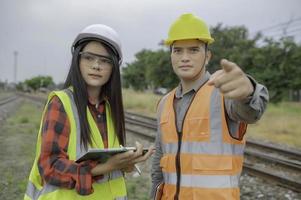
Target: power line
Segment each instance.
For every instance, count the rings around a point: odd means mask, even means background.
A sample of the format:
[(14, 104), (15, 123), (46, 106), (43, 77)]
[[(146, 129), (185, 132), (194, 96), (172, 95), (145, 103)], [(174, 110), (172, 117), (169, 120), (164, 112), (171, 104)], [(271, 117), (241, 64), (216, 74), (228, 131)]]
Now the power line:
[(280, 29), (276, 31), (268, 32), (264, 32), (265, 35), (271, 35), (284, 34), (282, 35), (290, 34), (297, 31), (301, 28), (301, 24), (300, 26), (290, 27), (289, 28), (280, 30)]
[(287, 37), (298, 38), (301, 34), (300, 35), (301, 27), (301, 17), (298, 18), (292, 19), (291, 19), (285, 22), (284, 22), (258, 30), (258, 31), (251, 34), (250, 35), (261, 33), (267, 37), (272, 37), (276, 38), (283, 37)]
[(277, 27), (273, 29), (270, 29), (265, 31), (261, 31), (259, 32), (265, 33), (270, 32), (274, 32), (283, 31), (283, 29), (288, 29), (301, 27), (301, 20), (296, 23), (293, 23), (286, 26), (288, 27), (280, 26), (282, 27)]
[(289, 34), (294, 33), (292, 32), (297, 32), (301, 31), (301, 26), (300, 28), (292, 30), (291, 29)]
[(297, 35), (295, 34), (301, 31), (301, 27), (296, 27), (298, 28), (287, 31), (284, 32), (284, 31), (281, 33), (267, 34), (266, 35), (271, 37), (284, 36), (282, 37), (291, 36)]
[(277, 24), (269, 27), (258, 30), (257, 32), (261, 32), (272, 29), (280, 27), (289, 25), (291, 23), (301, 21), (301, 17), (298, 18), (294, 19), (292, 19), (288, 20), (288, 21)]

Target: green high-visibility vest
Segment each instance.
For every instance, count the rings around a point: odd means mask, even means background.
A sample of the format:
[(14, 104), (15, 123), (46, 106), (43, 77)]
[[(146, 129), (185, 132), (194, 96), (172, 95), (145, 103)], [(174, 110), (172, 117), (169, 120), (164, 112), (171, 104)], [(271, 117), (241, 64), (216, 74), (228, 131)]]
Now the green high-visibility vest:
[[(40, 128), (37, 141), (36, 154), (33, 166), (30, 173), (29, 180), (25, 196), (24, 197), (25, 200), (39, 200), (68, 199), (72, 200), (76, 199), (99, 200), (127, 200), (125, 182), (124, 177), (122, 172), (118, 170), (112, 172), (103, 176), (105, 177), (92, 185), (94, 191), (92, 194), (83, 196), (78, 194), (74, 189), (66, 189), (48, 184), (42, 184), (42, 179), (38, 169), (38, 160), (40, 155), (41, 145), (41, 137), (43, 117), (40, 124)], [(86, 152), (80, 145), (80, 126), (77, 108), (74, 101), (71, 88), (63, 90), (51, 92), (48, 98), (48, 100), (43, 112), (43, 116), (44, 118), (49, 102), (53, 96), (57, 96), (63, 104), (70, 123), (70, 134), (67, 152), (70, 160), (75, 160), (81, 156), (82, 154)], [(108, 102), (105, 103), (108, 134), (108, 147), (110, 148), (119, 147), (119, 142), (113, 125), (110, 106)], [(97, 126), (88, 108), (87, 109), (87, 117), (91, 130), (92, 145), (89, 145), (89, 148), (98, 148), (103, 149), (104, 147), (103, 141)]]

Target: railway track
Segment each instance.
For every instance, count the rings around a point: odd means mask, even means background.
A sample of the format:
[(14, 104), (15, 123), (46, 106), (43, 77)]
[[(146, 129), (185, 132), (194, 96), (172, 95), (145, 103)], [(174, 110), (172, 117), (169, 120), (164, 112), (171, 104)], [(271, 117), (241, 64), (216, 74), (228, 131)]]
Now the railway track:
[(11, 108), (16, 107), (16, 105), (11, 104), (15, 102), (20, 98), (16, 95), (13, 95), (8, 97), (2, 98), (0, 100), (0, 123), (2, 123), (2, 121), (8, 117), (11, 112)]
[(16, 100), (17, 98), (18, 100), (18, 96), (16, 95), (12, 95), (14, 96), (10, 96), (5, 98), (0, 99), (0, 106), (4, 106), (6, 104)]
[[(301, 152), (295, 150), (285, 149), (272, 145), (250, 140), (246, 142), (245, 158), (244, 167), (243, 166), (244, 171), (248, 173), (262, 178), (271, 181), (275, 184), (284, 187), (288, 188), (297, 192), (301, 192)], [(136, 135), (141, 138), (150, 142), (154, 142), (155, 138), (156, 128), (156, 119), (129, 112), (125, 112), (126, 131)], [(45, 102), (45, 98), (39, 97), (34, 97), (29, 95), (19, 94), (21, 96), (32, 100), (40, 103)], [(2, 102), (5, 105), (5, 102), (0, 101), (0, 106)], [(9, 102), (9, 99), (6, 99), (6, 102)]]

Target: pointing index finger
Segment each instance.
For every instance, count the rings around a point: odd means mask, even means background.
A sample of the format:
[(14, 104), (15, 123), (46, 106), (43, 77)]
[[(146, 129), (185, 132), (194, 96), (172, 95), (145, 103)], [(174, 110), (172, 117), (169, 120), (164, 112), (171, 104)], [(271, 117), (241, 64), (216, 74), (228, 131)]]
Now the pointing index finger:
[(226, 72), (229, 72), (233, 70), (231, 69), (234, 69), (236, 65), (234, 64), (236, 63), (231, 62), (226, 59), (222, 59), (220, 62), (220, 66), (221, 65), (223, 70)]

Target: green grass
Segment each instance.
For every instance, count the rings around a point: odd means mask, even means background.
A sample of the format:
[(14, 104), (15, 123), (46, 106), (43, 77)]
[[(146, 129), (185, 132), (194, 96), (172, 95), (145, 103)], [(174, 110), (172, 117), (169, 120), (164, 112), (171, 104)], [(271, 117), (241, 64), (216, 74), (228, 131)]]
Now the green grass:
[(150, 177), (141, 176), (136, 178), (132, 177), (126, 178), (127, 191), (129, 200), (130, 199), (141, 200), (148, 200), (149, 198), (150, 188), (150, 184), (151, 182)]
[(301, 131), (301, 103), (284, 102), (277, 104), (269, 104), (267, 109), (262, 118), (262, 119), (255, 124), (249, 125), (248, 135), (247, 136), (254, 139), (260, 139), (273, 142), (287, 145), (292, 147), (301, 148), (301, 140), (299, 139)]
[(153, 94), (152, 92), (136, 92), (130, 89), (123, 89), (123, 98), (124, 108), (128, 111), (132, 111), (149, 116), (155, 117), (156, 109), (158, 101), (162, 98), (162, 96)]
[(21, 105), (18, 110), (7, 119), (7, 123), (3, 124), (0, 129), (0, 155), (1, 159), (0, 166), (1, 175), (0, 184), (0, 200), (23, 199), (24, 194), (26, 189), (29, 173), (34, 159), (35, 151), (36, 138), (38, 130), (37, 124), (39, 124), (42, 109), (30, 103), (26, 103)]

